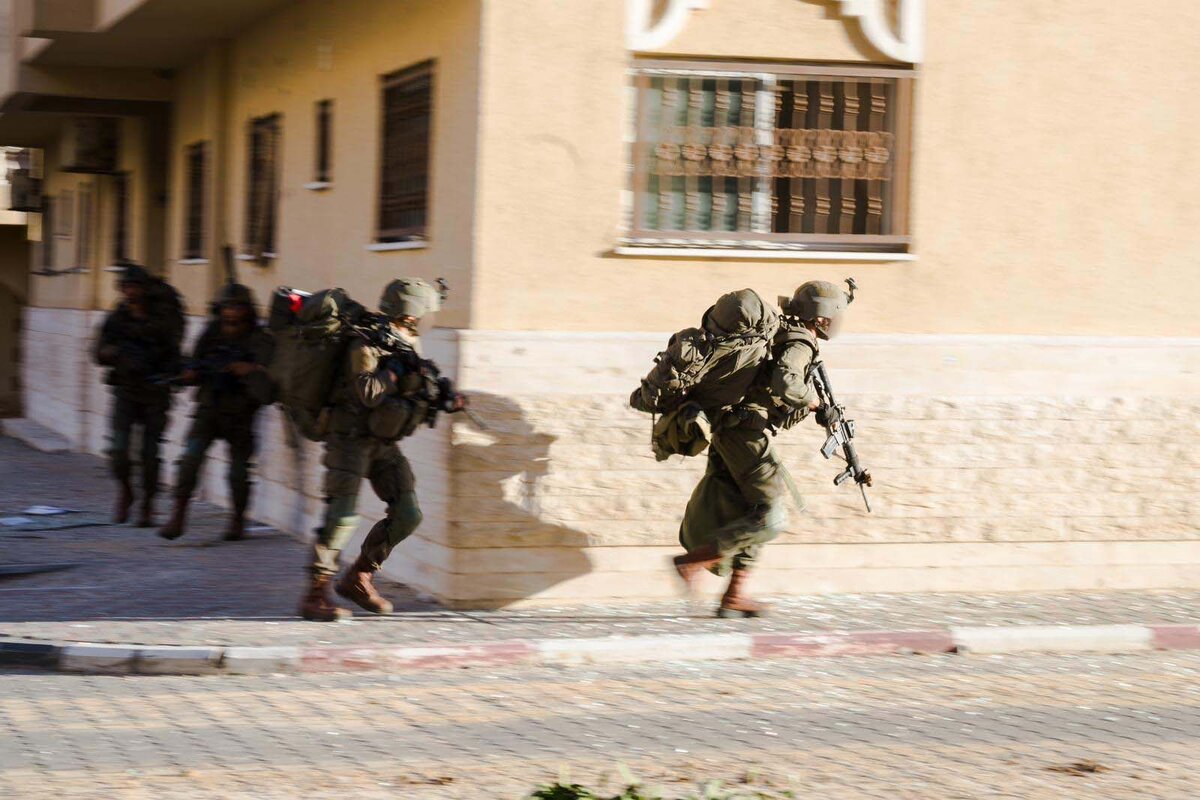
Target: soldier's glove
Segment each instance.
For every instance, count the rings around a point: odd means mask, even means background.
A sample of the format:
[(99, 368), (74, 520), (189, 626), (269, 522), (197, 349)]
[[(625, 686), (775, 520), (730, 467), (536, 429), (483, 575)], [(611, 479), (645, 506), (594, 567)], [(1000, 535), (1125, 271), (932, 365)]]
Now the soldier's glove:
[(830, 423), (830, 416), (828, 407), (822, 406), (817, 409), (814, 413), (814, 418), (817, 424), (823, 427), (828, 427)]

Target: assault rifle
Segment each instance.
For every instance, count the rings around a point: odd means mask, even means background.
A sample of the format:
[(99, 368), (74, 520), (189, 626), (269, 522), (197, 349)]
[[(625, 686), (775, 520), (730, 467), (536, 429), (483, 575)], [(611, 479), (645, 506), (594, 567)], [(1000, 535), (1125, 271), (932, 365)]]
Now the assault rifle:
[(429, 427), (435, 427), (439, 413), (454, 413), (461, 411), (481, 430), (489, 430), (485, 422), (469, 408), (455, 409), (454, 405), (457, 394), (451, 379), (441, 375), (440, 370), (433, 361), (421, 357), (407, 340), (397, 333), (386, 318), (380, 315), (364, 313), (354, 318), (344, 315), (340, 316), (342, 323), (352, 333), (372, 345), (385, 351), (388, 355), (386, 366), (396, 374), (418, 373), (422, 378), (422, 398), (428, 402), (430, 408), (424, 423)]
[[(218, 392), (231, 391), (236, 385), (236, 380), (232, 374), (228, 372), (228, 366), (238, 362), (255, 362), (254, 357), (244, 348), (230, 344), (217, 344), (207, 357), (185, 361), (184, 370), (198, 372), (198, 385), (212, 380)], [(172, 379), (171, 386), (185, 386), (180, 377)]]
[(855, 434), (855, 422), (845, 418), (845, 407), (836, 402), (828, 375), (823, 362), (818, 360), (812, 364), (812, 378), (821, 404), (817, 414), (817, 421), (824, 426), (828, 435), (825, 443), (821, 449), (821, 454), (827, 459), (831, 459), (840, 447), (847, 467), (834, 478), (834, 484), (838, 486), (851, 478), (859, 485), (867, 511), (872, 512), (865, 488), (872, 485), (872, 477), (859, 461), (853, 441)]

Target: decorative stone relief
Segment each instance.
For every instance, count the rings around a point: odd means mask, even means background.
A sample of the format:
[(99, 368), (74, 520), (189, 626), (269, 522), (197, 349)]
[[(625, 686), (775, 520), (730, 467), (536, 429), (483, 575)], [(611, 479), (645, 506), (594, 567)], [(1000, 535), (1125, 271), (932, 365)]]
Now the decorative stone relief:
[[(848, 20), (856, 20), (864, 36), (882, 54), (892, 59), (907, 63), (918, 63), (923, 59), (924, 39), (924, 0), (898, 0), (899, 31), (893, 30), (888, 18), (886, 0), (829, 0), (840, 6), (839, 13)], [(711, 0), (667, 0), (665, 9), (658, 19), (654, 19), (653, 0), (627, 0), (627, 45), (630, 50), (643, 51), (658, 49), (668, 44), (682, 32), (692, 11), (709, 7)]]

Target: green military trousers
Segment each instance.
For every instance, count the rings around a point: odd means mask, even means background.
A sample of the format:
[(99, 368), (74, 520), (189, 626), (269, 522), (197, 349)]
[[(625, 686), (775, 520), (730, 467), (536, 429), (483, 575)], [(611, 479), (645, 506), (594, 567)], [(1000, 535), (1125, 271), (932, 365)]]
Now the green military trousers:
[(417, 529), (423, 519), (415, 492), (415, 478), (409, 462), (396, 443), (374, 438), (332, 434), (325, 444), (324, 465), (326, 469), (324, 484), (327, 506), (324, 524), (318, 533), (311, 569), (315, 575), (334, 575), (338, 569), (338, 556), (356, 530), (359, 519), (356, 512), (358, 496), (362, 481), (367, 478), (378, 497), (387, 504), (387, 515), (372, 527), (362, 546), (361, 554), (373, 571), (379, 569), (395, 547)]
[(177, 499), (188, 500), (194, 492), (209, 449), (214, 441), (223, 440), (229, 444), (229, 467), (228, 478), (232, 504), (236, 512), (244, 513), (248, 506), (251, 489), (251, 469), (256, 447), (254, 431), (254, 413), (234, 415), (220, 413), (217, 409), (201, 406), (197, 410), (186, 440), (184, 451), (179, 461), (174, 493)]
[(708, 545), (715, 545), (723, 560), (713, 571), (727, 575), (731, 568), (749, 568), (758, 557), (763, 545), (775, 538), (785, 527), (787, 520), (787, 502), (792, 484), (785, 467), (774, 450), (765, 418), (753, 413), (743, 418), (729, 417), (713, 429), (705, 474), (691, 495), (680, 530), (680, 543), (689, 553)]
[(159, 392), (147, 393), (147, 398), (137, 397), (125, 392), (117, 392), (114, 397), (111, 418), (110, 438), (108, 452), (112, 473), (120, 482), (127, 482), (131, 479), (133, 462), (130, 453), (134, 426), (142, 426), (140, 459), (143, 490), (146, 496), (154, 496), (158, 491), (160, 479), (160, 446), (163, 434), (167, 425), (170, 396)]

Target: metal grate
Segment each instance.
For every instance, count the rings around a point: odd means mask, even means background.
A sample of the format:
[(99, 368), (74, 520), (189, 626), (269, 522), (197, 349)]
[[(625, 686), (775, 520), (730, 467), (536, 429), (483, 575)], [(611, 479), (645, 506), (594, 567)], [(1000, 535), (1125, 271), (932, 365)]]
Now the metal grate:
[(113, 201), (114, 205), (112, 220), (112, 256), (114, 264), (120, 264), (128, 259), (128, 202), (129, 180), (125, 173), (113, 175)]
[(279, 185), (278, 162), (281, 134), (281, 118), (277, 113), (252, 120), (249, 127), (248, 140), (248, 182), (245, 227), (245, 251), (259, 258), (275, 254)]
[(200, 259), (205, 257), (205, 207), (208, 164), (208, 146), (206, 142), (200, 142), (187, 146), (185, 155), (186, 171), (186, 194), (183, 259)]
[(720, 242), (759, 242), (776, 246), (894, 250), (907, 245), (906, 198), (907, 183), (908, 77), (897, 71), (870, 68), (828, 72), (802, 67), (643, 61), (637, 68), (638, 128), (634, 152), (634, 238), (686, 240), (700, 244)]
[(332, 182), (331, 168), (332, 126), (333, 100), (321, 100), (316, 103), (316, 159), (314, 180), (323, 183)]
[(432, 105), (433, 62), (428, 62), (384, 77), (382, 89), (383, 119), (378, 235), (378, 241), (387, 242), (421, 239), (426, 236)]

